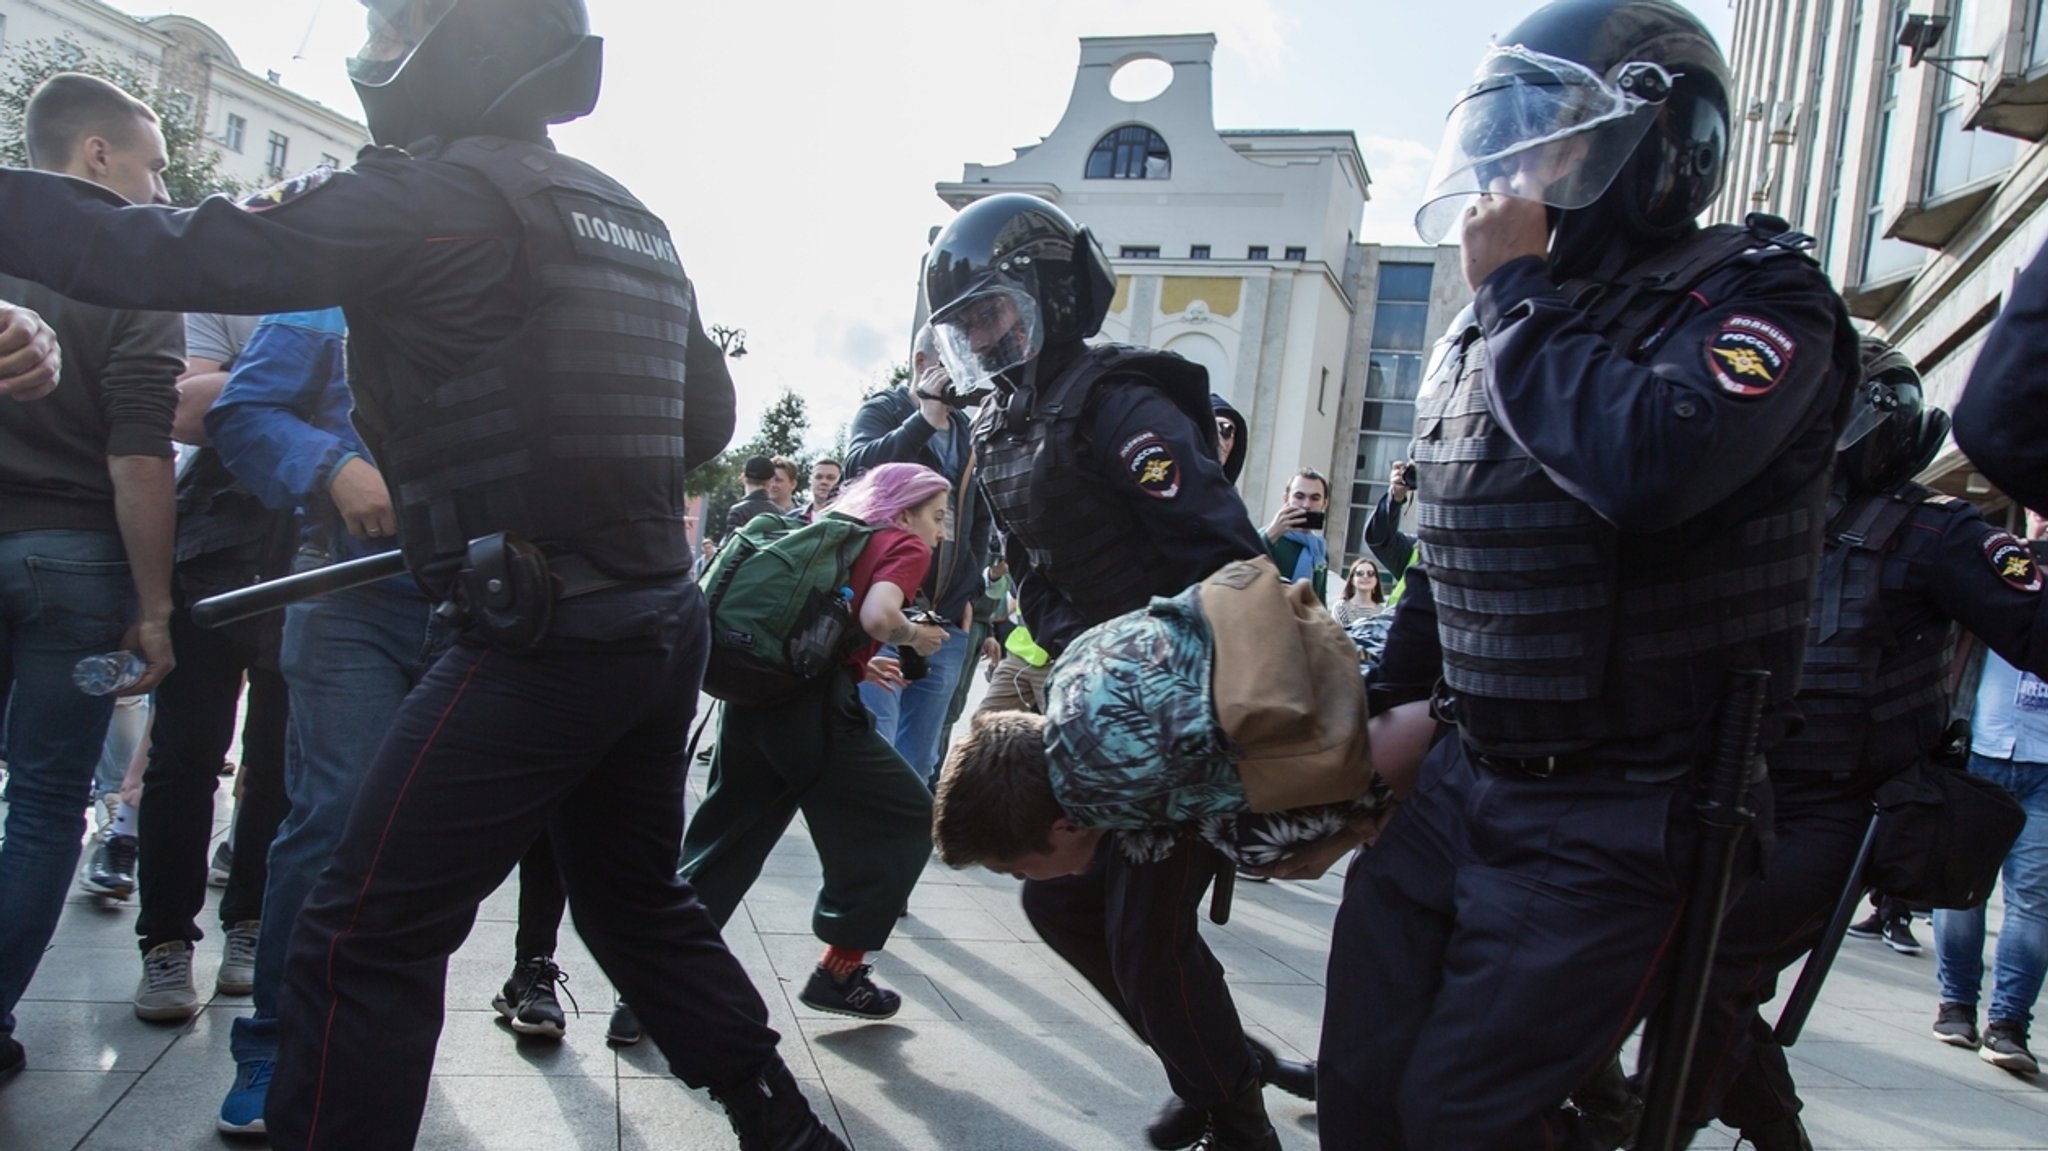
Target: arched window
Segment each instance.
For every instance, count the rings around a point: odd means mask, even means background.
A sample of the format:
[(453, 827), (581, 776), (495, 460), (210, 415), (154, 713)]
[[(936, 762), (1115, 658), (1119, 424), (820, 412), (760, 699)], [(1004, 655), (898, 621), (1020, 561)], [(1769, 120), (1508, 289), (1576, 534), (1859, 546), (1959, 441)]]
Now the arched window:
[(1165, 141), (1157, 132), (1143, 125), (1131, 124), (1114, 129), (1102, 137), (1093, 148), (1086, 165), (1085, 179), (1167, 179), (1171, 173), (1171, 156)]

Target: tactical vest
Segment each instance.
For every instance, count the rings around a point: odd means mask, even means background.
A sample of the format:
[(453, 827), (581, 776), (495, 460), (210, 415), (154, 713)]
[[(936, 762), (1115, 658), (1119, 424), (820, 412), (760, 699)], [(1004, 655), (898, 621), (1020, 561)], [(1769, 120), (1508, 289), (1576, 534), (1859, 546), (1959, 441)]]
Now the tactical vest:
[(527, 315), (515, 336), (449, 379), (413, 379), (400, 349), (384, 346), (375, 326), (351, 326), (351, 376), (367, 371), (390, 433), (378, 449), (378, 464), (393, 492), (409, 567), (437, 592), (473, 537), (510, 530), (553, 555), (579, 554), (608, 576), (631, 581), (689, 573), (694, 556), (683, 521), (685, 367), (695, 296), (664, 224), (619, 184), (589, 166), (539, 145), (497, 138), (470, 138), (451, 144), (437, 159), (477, 172), (505, 196), (523, 228), (523, 284), (509, 286), (527, 300)]
[[(1414, 458), (1422, 480), (1417, 494), (1421, 555), (1435, 590), (1447, 685), (1455, 694), (1462, 736), (1481, 752), (1510, 756), (1551, 755), (1633, 742), (1647, 748), (1672, 732), (1702, 730), (1713, 714), (1728, 669), (1757, 667), (1771, 672), (1770, 703), (1783, 707), (1796, 688), (1828, 478), (1824, 466), (1802, 476), (1782, 459), (1723, 503), (1675, 529), (1624, 534), (1560, 488), (1503, 428), (1487, 406), (1487, 344), (1468, 310), (1466, 326), (1446, 338), (1417, 405)], [(1711, 227), (1636, 266), (1612, 284), (1566, 284), (1563, 291), (1590, 314), (1595, 328), (1629, 359), (1641, 362), (1662, 342), (1674, 310), (1694, 287), (1734, 260), (1799, 246), (1780, 221), (1752, 217), (1750, 225)]]
[(1174, 354), (1115, 344), (1090, 347), (1040, 392), (1026, 413), (1007, 413), (992, 403), (986, 406), (975, 427), (981, 482), (990, 505), (1006, 535), (1026, 547), (1035, 574), (1070, 603), (1090, 625), (1145, 606), (1153, 595), (1179, 591), (1165, 585), (1173, 576), (1163, 555), (1151, 548), (1130, 504), (1106, 495), (1100, 478), (1082, 464), (1084, 432), (1079, 421), (1090, 410), (1089, 397), (1098, 384), (1113, 376), (1126, 385), (1158, 387), (1200, 427), (1214, 426), (1204, 370)]
[(1909, 630), (1885, 609), (1905, 595), (1911, 564), (1893, 551), (1906, 527), (1916, 519), (1945, 518), (1952, 499), (1909, 482), (1889, 491), (1832, 500), (1821, 575), (1809, 628), (1798, 704), (1806, 719), (1805, 727), (1772, 750), (1769, 763), (1773, 771), (1885, 777), (1918, 761), (1938, 743), (1948, 719), (1945, 676), (1954, 654), (1955, 628), (1945, 620)]

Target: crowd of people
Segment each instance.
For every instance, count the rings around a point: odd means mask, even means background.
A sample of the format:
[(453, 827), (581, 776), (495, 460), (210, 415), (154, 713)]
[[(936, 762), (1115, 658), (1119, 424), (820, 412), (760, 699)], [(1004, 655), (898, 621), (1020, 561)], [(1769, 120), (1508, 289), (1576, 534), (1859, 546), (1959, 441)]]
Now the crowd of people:
[[(29, 1064), (13, 1018), (72, 886), (138, 904), (139, 1018), (190, 1020), (206, 883), (221, 882), (219, 991), (249, 996), (217, 1125), (286, 1148), (401, 1148), (417, 1139), (442, 1016), (446, 967), (486, 896), (517, 871), (520, 921), (496, 1011), (521, 1036), (562, 1037), (556, 940), (566, 909), (619, 995), (606, 1038), (655, 1042), (678, 1078), (718, 1099), (746, 1151), (839, 1149), (782, 1060), (764, 1001), (720, 935), (799, 812), (824, 866), (811, 921), (822, 950), (799, 998), (814, 1009), (880, 1022), (902, 1005), (874, 968), (931, 857), (1017, 876), (1025, 918), (1156, 1057), (1171, 1093), (1141, 1137), (1157, 1148), (1276, 1151), (1265, 1087), (1313, 1100), (1326, 1149), (1674, 1148), (1717, 1119), (1764, 1151), (1810, 1149), (1785, 1043), (1759, 1009), (1868, 888), (1885, 909), (1850, 930), (1906, 947), (1916, 906), (1935, 909), (1934, 1037), (2022, 1075), (2048, 951), (2048, 669), (2040, 516), (2022, 538), (1916, 480), (1951, 432), (1905, 355), (1852, 327), (1840, 299), (1784, 220), (1698, 227), (1721, 187), (1731, 85), (1712, 36), (1670, 0), (1555, 0), (1499, 38), (1456, 107), (1418, 228), (1433, 243), (1456, 224), (1473, 301), (1440, 342), (1416, 410), (1415, 437), (1347, 564), (1328, 545), (1329, 478), (1301, 467), (1261, 525), (1238, 490), (1252, 428), (1186, 359), (1098, 339), (1117, 281), (1096, 237), (1043, 198), (997, 193), (965, 206), (931, 241), (908, 379), (862, 403), (842, 459), (751, 458), (722, 529), (693, 532), (681, 481), (732, 439), (734, 387), (663, 225), (630, 191), (547, 142), (597, 101), (600, 49), (577, 0), (368, 0), (370, 39), (350, 66), (377, 146), (241, 204), (166, 205), (164, 134), (149, 107), (106, 81), (64, 73), (35, 92), (24, 124), (34, 171), (1, 174), (0, 263), (0, 648), (5, 648), (7, 815), (0, 851), (0, 1082)], [(1293, 1061), (1246, 1032), (1198, 909), (1235, 882), (1312, 879), (1347, 861), (1316, 1061)], [(1975, 464), (2025, 507), (2048, 508), (2048, 434), (2036, 364), (2048, 337), (2048, 256), (2022, 276), (1980, 356), (1954, 431)], [(334, 586), (221, 626), (194, 610), (315, 574)], [(691, 727), (705, 686), (719, 697), (703, 803), (685, 811)], [(242, 715), (232, 834), (209, 856), (215, 796)], [(1985, 896), (1996, 873), (2005, 906), (1983, 1027)], [(788, 608), (737, 622), (741, 601), (787, 591)], [(989, 688), (957, 744), (975, 667)]]

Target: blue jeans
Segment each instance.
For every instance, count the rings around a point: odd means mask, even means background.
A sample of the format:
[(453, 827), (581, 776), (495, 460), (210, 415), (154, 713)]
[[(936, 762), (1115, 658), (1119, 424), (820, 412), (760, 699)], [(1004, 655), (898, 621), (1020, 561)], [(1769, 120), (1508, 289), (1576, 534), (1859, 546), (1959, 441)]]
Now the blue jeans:
[(310, 890), (337, 848), (362, 782), (404, 699), (448, 646), (450, 635), (425, 598), (386, 582), (338, 592), (289, 607), (284, 626), (280, 666), (290, 691), (285, 780), (291, 808), (270, 848), (254, 977), (254, 1016), (236, 1020), (230, 1044), (237, 1060), (275, 1056), (278, 997), (291, 933)]
[[(2005, 910), (1996, 951), (1993, 988), (1988, 1019), (2029, 1024), (2048, 966), (2048, 764), (1992, 759), (1972, 753), (1968, 770), (2007, 789), (2023, 807), (2028, 819), (2000, 871)], [(1964, 911), (1937, 910), (1934, 915), (1938, 980), (1943, 1002), (1976, 1006), (1983, 978), (1986, 914), (1983, 905)]]
[(113, 709), (112, 698), (82, 694), (70, 678), (79, 659), (118, 648), (133, 613), (133, 584), (119, 536), (109, 532), (37, 531), (0, 534), (0, 698), (7, 698), (8, 808), (0, 854), (0, 1036), (12, 1035), (14, 1007), (26, 989), (55, 930), (80, 852), (92, 783)]
[[(968, 648), (968, 634), (950, 623), (945, 625), (947, 640), (928, 658), (929, 674), (896, 691), (865, 681), (859, 685), (860, 698), (874, 716), (877, 730), (929, 786), (935, 781), (940, 736)], [(877, 654), (896, 658), (897, 648), (887, 644)]]

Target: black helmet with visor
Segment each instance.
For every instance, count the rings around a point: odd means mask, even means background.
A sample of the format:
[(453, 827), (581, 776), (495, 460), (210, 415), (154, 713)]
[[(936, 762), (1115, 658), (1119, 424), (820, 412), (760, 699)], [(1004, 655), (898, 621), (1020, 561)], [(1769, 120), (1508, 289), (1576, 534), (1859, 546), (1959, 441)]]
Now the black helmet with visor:
[(1885, 491), (1913, 477), (1930, 463), (1948, 436), (1951, 420), (1946, 410), (1925, 404), (1921, 378), (1908, 358), (1884, 341), (1865, 335), (1860, 340), (1863, 381), (1852, 406), (1849, 420), (1837, 438), (1837, 474), (1858, 491)]
[(1101, 330), (1116, 284), (1110, 264), (1092, 235), (1049, 202), (1029, 195), (1009, 193), (984, 198), (961, 210), (935, 240), (926, 261), (924, 286), (934, 341), (957, 396), (978, 396), (992, 389), (1010, 372), (1034, 361), (1045, 349), (1077, 344)]
[(1577, 213), (1596, 218), (1609, 239), (1677, 235), (1720, 193), (1727, 136), (1727, 65), (1711, 35), (1690, 12), (1669, 0), (1559, 0), (1535, 12), (1498, 40), (1453, 108), (1416, 228), (1432, 244), (1449, 235), (1473, 196), (1497, 194), (1544, 203), (1558, 224)]
[(584, 0), (360, 0), (367, 10), (368, 38), (348, 66), (373, 136), (381, 145), (410, 146), (432, 137), (447, 140), (484, 133), (529, 138), (545, 132), (545, 126), (586, 116), (596, 105), (602, 74), (602, 41), (591, 35)]

